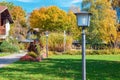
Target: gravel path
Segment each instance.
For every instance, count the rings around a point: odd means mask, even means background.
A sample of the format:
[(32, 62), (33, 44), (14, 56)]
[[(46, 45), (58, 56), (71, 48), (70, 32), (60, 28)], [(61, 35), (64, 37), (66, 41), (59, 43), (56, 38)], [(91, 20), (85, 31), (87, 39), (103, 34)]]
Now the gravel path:
[(19, 53), (6, 56), (2, 57), (0, 57), (0, 68), (1, 68), (8, 65), (9, 64), (13, 63), (14, 62), (15, 62), (20, 59), (20, 57), (24, 56), (26, 53), (25, 52), (23, 53)]

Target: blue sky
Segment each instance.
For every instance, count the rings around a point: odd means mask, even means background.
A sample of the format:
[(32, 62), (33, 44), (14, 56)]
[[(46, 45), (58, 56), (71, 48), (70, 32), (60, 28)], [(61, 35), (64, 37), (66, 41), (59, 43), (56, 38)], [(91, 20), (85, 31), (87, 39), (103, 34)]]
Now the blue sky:
[(71, 6), (81, 7), (81, 4), (82, 0), (7, 0), (5, 1), (13, 2), (15, 5), (20, 6), (25, 10), (27, 11), (25, 12), (29, 12), (28, 13), (37, 8), (48, 6), (54, 5), (57, 6), (62, 9), (66, 11), (68, 11)]

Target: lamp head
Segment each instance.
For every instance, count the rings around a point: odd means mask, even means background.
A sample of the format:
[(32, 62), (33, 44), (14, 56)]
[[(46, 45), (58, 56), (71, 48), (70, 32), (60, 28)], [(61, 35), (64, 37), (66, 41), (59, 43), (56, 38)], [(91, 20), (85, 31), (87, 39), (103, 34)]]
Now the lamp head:
[(88, 12), (84, 11), (80, 12), (75, 13), (77, 20), (77, 25), (81, 27), (88, 27), (90, 24), (90, 17), (92, 14)]

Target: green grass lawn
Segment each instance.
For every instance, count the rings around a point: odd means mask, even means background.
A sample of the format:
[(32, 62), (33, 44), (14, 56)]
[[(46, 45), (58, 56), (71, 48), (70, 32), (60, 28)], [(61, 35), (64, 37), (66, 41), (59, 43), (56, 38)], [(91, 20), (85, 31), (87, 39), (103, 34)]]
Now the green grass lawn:
[[(81, 80), (82, 71), (81, 68), (82, 64), (81, 60), (81, 56), (79, 55), (53, 55), (55, 56), (50, 56), (49, 59), (46, 59), (41, 62), (23, 62), (19, 61), (14, 63), (9, 66), (4, 68), (0, 68), (0, 80)], [(91, 55), (86, 57), (87, 59), (87, 80), (120, 80), (120, 55)]]

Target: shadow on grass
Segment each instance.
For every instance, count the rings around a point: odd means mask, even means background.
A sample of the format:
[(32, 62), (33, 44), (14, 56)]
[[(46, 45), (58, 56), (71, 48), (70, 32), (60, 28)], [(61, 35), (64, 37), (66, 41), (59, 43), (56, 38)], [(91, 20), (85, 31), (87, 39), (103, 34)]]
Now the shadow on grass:
[[(12, 65), (8, 67), (0, 69), (0, 77), (7, 77), (7, 79), (13, 79), (16, 74), (17, 76), (18, 77), (14, 79), (16, 80), (57, 80), (56, 77), (59, 77), (59, 80), (81, 80), (82, 70), (81, 71), (82, 64), (81, 59), (56, 59), (48, 58), (50, 59), (46, 59), (41, 62), (20, 62), (22, 61), (16, 62)], [(87, 80), (119, 80), (120, 78), (120, 62), (114, 61), (110, 61), (96, 60), (92, 60), (88, 59), (87, 62)], [(35, 79), (30, 79), (30, 75), (39, 75), (34, 78)], [(40, 75), (44, 75), (42, 77), (38, 76)], [(52, 79), (49, 79), (50, 77)], [(48, 76), (49, 78), (47, 78)], [(21, 76), (22, 75), (24, 76)]]

